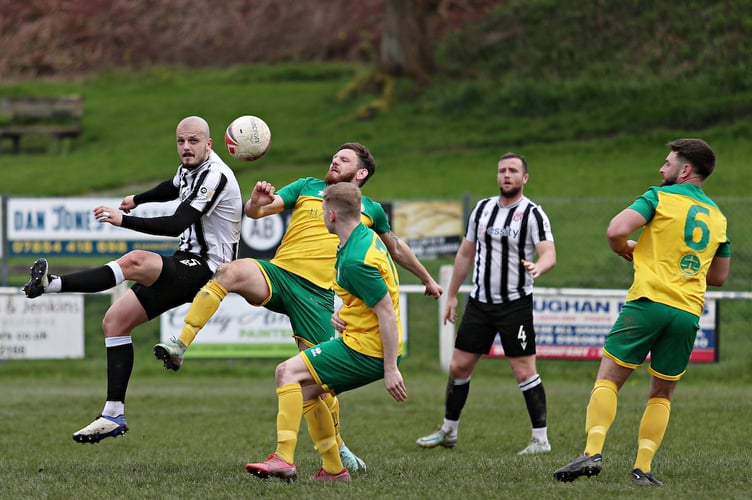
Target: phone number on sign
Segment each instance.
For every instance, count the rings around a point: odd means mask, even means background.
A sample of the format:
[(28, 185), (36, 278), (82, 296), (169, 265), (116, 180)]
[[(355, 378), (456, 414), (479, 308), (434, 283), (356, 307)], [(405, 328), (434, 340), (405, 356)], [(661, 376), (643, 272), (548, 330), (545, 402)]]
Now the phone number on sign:
[(20, 240), (10, 242), (10, 253), (17, 256), (34, 255), (120, 255), (132, 250), (139, 249), (150, 251), (162, 254), (169, 254), (175, 252), (175, 242), (127, 241), (110, 240), (106, 241), (51, 240)]

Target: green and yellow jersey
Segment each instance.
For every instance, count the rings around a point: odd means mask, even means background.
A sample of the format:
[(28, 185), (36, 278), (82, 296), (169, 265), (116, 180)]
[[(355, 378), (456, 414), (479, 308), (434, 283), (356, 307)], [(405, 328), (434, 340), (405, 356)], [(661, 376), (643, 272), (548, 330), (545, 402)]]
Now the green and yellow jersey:
[[(715, 203), (697, 185), (687, 183), (651, 188), (636, 200), (629, 208), (636, 210), (648, 221), (641, 234), (634, 250), (634, 281), (625, 298), (629, 301), (644, 297), (700, 316), (703, 312), (707, 273), (714, 256), (730, 257), (730, 244), (726, 233), (727, 220)], [(680, 219), (684, 224), (675, 224)]]
[[(322, 198), (326, 183), (322, 180), (308, 177), (300, 179), (280, 189), (277, 193), (283, 199), (286, 209), (292, 209), (292, 215), (286, 232), (275, 255), (270, 262), (281, 268), (300, 276), (325, 289), (331, 289), (333, 281), (333, 272), (337, 246), (339, 241), (336, 235), (329, 233), (324, 223), (322, 207)], [(362, 221), (366, 226), (371, 227), (379, 234), (387, 233), (390, 229), (387, 217), (381, 205), (365, 196), (362, 196)]]
[(384, 358), (378, 318), (371, 308), (387, 294), (391, 297), (396, 315), (399, 338), (399, 356), (403, 351), (402, 326), (400, 321), (399, 282), (398, 273), (386, 247), (375, 232), (360, 224), (353, 231), (347, 241), (337, 252), (335, 268), (336, 274), (334, 289), (344, 303), (338, 314), (347, 326), (342, 335), (344, 343), (355, 351), (373, 357)]

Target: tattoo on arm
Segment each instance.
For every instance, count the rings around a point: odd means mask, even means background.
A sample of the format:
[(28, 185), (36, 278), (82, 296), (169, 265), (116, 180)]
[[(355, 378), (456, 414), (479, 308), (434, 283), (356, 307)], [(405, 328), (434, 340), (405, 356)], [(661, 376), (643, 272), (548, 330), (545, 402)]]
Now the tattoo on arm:
[(389, 235), (395, 244), (396, 246), (400, 246), (400, 240), (397, 236), (396, 234), (391, 231), (389, 231)]

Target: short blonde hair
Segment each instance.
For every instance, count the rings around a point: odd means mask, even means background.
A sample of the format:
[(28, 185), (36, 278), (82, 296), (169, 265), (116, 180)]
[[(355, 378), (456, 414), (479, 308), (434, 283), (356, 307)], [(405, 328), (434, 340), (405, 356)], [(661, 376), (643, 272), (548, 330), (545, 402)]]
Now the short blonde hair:
[(327, 209), (332, 210), (340, 217), (351, 220), (360, 218), (361, 210), (361, 202), (362, 198), (360, 190), (356, 185), (348, 182), (341, 182), (329, 186), (324, 190), (323, 197), (323, 203), (327, 204)]

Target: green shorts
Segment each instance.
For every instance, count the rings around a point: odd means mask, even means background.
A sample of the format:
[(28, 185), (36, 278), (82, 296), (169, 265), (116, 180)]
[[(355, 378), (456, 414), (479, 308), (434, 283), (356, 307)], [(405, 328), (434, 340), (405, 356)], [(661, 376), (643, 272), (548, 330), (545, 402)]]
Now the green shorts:
[(327, 390), (336, 394), (361, 387), (384, 377), (383, 359), (365, 355), (354, 350), (346, 345), (342, 337), (334, 339), (309, 348), (299, 354), (307, 366), (317, 384)]
[(629, 368), (638, 368), (650, 354), (651, 358), (649, 370), (656, 377), (667, 380), (677, 380), (685, 373), (699, 327), (699, 317), (688, 312), (643, 298), (628, 302), (624, 305), (603, 346), (603, 354), (612, 359), (620, 365)]
[(317, 286), (305, 279), (264, 260), (255, 260), (266, 277), (270, 290), (270, 296), (267, 302), (261, 305), (272, 311), (286, 315), (290, 320), (294, 337), (302, 339), (309, 345), (313, 345), (335, 338), (335, 332), (330, 320), (334, 310), (334, 292)]

